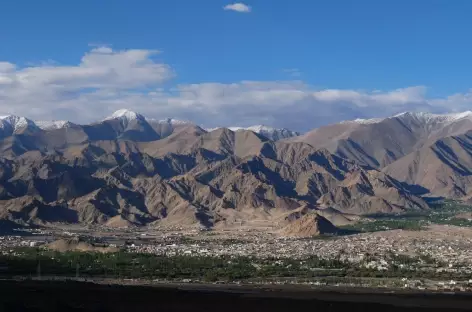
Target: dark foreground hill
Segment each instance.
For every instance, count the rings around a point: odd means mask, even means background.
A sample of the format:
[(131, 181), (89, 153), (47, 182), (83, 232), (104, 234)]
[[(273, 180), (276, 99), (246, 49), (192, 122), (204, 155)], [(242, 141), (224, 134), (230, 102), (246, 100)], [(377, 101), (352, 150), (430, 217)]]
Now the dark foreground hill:
[(470, 311), (471, 295), (414, 294), (387, 294), (379, 292), (375, 293), (362, 291), (346, 292), (342, 290), (321, 290), (287, 287), (282, 288), (228, 287), (220, 285), (198, 286), (164, 286), (154, 287), (103, 285), (76, 282), (0, 281), (0, 311), (98, 311), (128, 312), (133, 311), (224, 311), (229, 312), (238, 311), (321, 311), (325, 312), (336, 311), (413, 311), (417, 312), (428, 311)]

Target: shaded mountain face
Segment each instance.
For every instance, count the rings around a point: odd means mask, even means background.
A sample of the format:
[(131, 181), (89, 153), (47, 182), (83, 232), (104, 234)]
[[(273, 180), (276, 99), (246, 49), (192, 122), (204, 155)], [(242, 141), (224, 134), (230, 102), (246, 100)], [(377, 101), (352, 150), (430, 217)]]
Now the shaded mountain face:
[(308, 211), (318, 211), (319, 217), (301, 223), (303, 229), (311, 222), (315, 224), (314, 229), (329, 228), (327, 219), (346, 224), (352, 220), (351, 216), (379, 212), (401, 212), (411, 209), (427, 209), (426, 203), (410, 191), (404, 184), (377, 170), (353, 162), (303, 143), (273, 142), (266, 137), (251, 131), (232, 131), (228, 129), (219, 129), (209, 133), (197, 127), (186, 125), (164, 138), (148, 142), (137, 142), (129, 140), (99, 140), (94, 142), (77, 140), (75, 144), (66, 144), (47, 154), (35, 150), (22, 153), (20, 157), (0, 158), (0, 219), (24, 224), (33, 223), (71, 222), (104, 224), (112, 226), (133, 226), (138, 225), (177, 226), (230, 227), (243, 222), (248, 225), (262, 221), (276, 225), (280, 220), (301, 207)]
[[(422, 113), (406, 113), (384, 119), (358, 120), (345, 122), (316, 129), (301, 136), (287, 140), (291, 142), (304, 142), (316, 147), (323, 147), (341, 157), (352, 160), (360, 164), (377, 168), (400, 181), (421, 186), (424, 192), (432, 196), (441, 196), (449, 198), (471, 201), (472, 195), (471, 180), (472, 165), (471, 156), (472, 111), (458, 114), (438, 115)], [(342, 194), (331, 197), (333, 201), (338, 203), (342, 202)]]
[(34, 133), (41, 130), (33, 121), (26, 118), (13, 115), (8, 115), (6, 116), (0, 116), (0, 138), (10, 136), (15, 134), (30, 133)]
[(383, 169), (384, 172), (404, 181), (421, 185), (428, 189), (433, 195), (445, 197), (470, 200), (472, 193), (472, 130), (462, 135), (446, 137), (438, 140), (413, 152), (394, 162)]

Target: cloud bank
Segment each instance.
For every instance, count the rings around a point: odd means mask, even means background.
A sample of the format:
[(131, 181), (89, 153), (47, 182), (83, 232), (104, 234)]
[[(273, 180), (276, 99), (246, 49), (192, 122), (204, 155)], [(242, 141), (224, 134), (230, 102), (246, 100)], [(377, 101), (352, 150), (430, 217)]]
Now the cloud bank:
[(128, 108), (153, 118), (171, 117), (190, 120), (207, 127), (226, 126), (248, 126), (256, 124), (290, 128), (299, 131), (304, 131), (326, 124), (357, 118), (385, 117), (406, 111), (426, 111), (436, 113), (467, 111), (472, 103), (472, 91), (443, 98), (428, 98), (425, 86), (417, 86), (385, 91), (374, 90), (370, 91), (329, 89), (319, 89), (297, 80), (283, 81), (241, 81), (228, 84), (216, 83), (201, 83), (180, 85), (165, 88), (176, 74), (170, 66), (155, 59), (159, 51), (149, 50), (114, 50), (108, 47), (94, 47), (82, 57), (79, 63), (75, 66), (50, 63), (22, 68), (8, 62), (0, 62), (0, 115), (14, 114), (38, 120), (65, 119), (81, 123), (99, 120), (121, 108)]

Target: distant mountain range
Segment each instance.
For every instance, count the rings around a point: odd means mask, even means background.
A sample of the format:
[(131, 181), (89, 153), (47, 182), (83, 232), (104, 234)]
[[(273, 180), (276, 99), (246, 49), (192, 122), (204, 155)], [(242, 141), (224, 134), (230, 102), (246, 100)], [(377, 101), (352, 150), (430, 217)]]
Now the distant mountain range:
[(406, 211), (429, 209), (425, 197), (443, 196), (472, 202), (472, 112), (443, 115), (409, 112), (382, 119), (358, 119), (318, 128), (301, 135), (293, 131), (262, 126), (204, 129), (189, 121), (150, 119), (129, 110), (120, 110), (101, 121), (86, 125), (79, 125), (66, 121), (32, 121), (24, 117), (0, 116), (0, 218), (19, 223), (41, 224), (59, 222), (97, 223), (112, 226), (203, 226), (211, 228), (229, 228), (237, 225), (256, 226), (262, 222), (276, 225), (285, 233), (317, 233), (322, 229), (332, 233), (333, 226), (348, 224), (367, 214), (380, 213), (402, 213)]
[[(106, 133), (109, 124), (113, 128), (116, 135), (116, 139), (125, 139), (131, 135), (133, 140), (138, 141), (150, 141), (165, 137), (171, 134), (174, 129), (186, 125), (197, 125), (192, 122), (168, 118), (162, 120), (147, 118), (140, 114), (126, 109), (122, 109), (115, 112), (101, 121), (89, 124), (81, 125), (65, 120), (41, 121), (34, 121), (27, 118), (13, 115), (0, 116), (0, 137), (5, 137), (25, 133), (31, 134), (42, 131), (49, 131), (63, 129), (69, 129), (69, 133), (74, 129), (86, 129), (92, 131), (99, 128)], [(300, 133), (283, 128), (280, 129), (261, 125), (245, 127), (227, 127), (233, 131), (244, 130), (249, 130), (263, 135), (272, 140), (278, 140), (300, 135)], [(210, 132), (219, 128), (205, 129), (205, 131)]]

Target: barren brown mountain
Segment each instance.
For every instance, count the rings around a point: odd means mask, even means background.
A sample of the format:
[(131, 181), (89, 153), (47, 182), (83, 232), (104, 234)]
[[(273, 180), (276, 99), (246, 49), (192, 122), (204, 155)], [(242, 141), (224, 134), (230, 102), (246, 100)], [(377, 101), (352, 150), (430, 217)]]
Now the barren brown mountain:
[[(302, 218), (300, 233), (318, 230), (305, 230), (305, 226), (311, 221), (316, 229), (319, 222), (342, 225), (351, 223), (359, 215), (380, 212), (402, 212), (409, 209), (427, 209), (427, 205), (421, 198), (414, 195), (406, 185), (381, 172), (302, 142), (275, 142), (260, 134), (245, 130), (233, 131), (223, 128), (208, 132), (190, 123), (150, 123), (138, 114), (130, 121), (115, 117), (90, 126), (79, 126), (5, 137), (1, 144), (5, 148), (0, 163), (0, 218), (24, 224), (42, 224), (62, 222), (98, 223), (114, 227), (128, 227), (148, 224), (155, 226), (179, 226), (230, 227), (239, 224), (249, 225), (263, 222), (278, 227), (282, 220), (298, 220), (287, 215), (303, 210)], [(311, 212), (317, 212), (316, 220), (303, 216)]]
[(330, 222), (326, 219), (315, 212), (306, 214), (299, 218), (293, 221), (289, 224), (282, 230), (282, 234), (286, 236), (304, 237), (308, 237), (315, 236), (322, 234), (334, 234), (338, 231), (336, 227)]
[(450, 198), (469, 200), (472, 195), (472, 132), (467, 132), (466, 134), (447, 137), (436, 141), (432, 144), (424, 147), (413, 152), (384, 168), (384, 172), (396, 178), (407, 182), (421, 185), (429, 190), (433, 194), (437, 196), (442, 196)]
[(301, 136), (288, 139), (293, 142), (304, 142), (314, 146), (327, 148), (331, 152), (362, 164), (377, 168), (382, 168), (396, 161), (404, 156), (421, 148), (432, 144), (437, 140), (450, 136), (462, 134), (472, 129), (472, 112), (467, 112), (458, 114), (442, 115), (437, 115), (422, 113), (408, 113), (410, 112), (383, 119), (357, 120), (344, 122), (315, 129)]
[[(424, 113), (406, 113), (384, 119), (354, 120), (315, 129), (301, 136), (288, 139), (285, 142), (305, 142), (317, 148), (326, 148), (331, 152), (344, 158), (352, 160), (359, 164), (380, 169), (397, 180), (417, 186), (417, 190), (434, 197), (443, 197), (470, 201), (472, 197), (471, 179), (472, 167), (471, 151), (472, 111), (458, 114), (437, 115)], [(372, 200), (371, 204), (363, 206), (362, 211), (368, 211), (370, 205), (380, 212), (397, 211), (399, 207), (406, 207), (402, 202), (403, 194), (398, 203), (391, 206), (382, 201)], [(324, 196), (324, 200), (342, 210), (342, 203), (345, 196), (338, 186)], [(395, 195), (389, 194), (391, 204)], [(351, 192), (355, 192), (351, 187)]]
[[(336, 227), (356, 222), (360, 216), (378, 213), (402, 213), (406, 211), (429, 209), (421, 195), (436, 196), (472, 201), (472, 113), (437, 115), (422, 113), (406, 113), (384, 119), (354, 120), (319, 128), (297, 137), (286, 138), (296, 132), (286, 131), (278, 136), (272, 132), (265, 137), (264, 131), (252, 131), (239, 128), (235, 131), (225, 128), (208, 131), (192, 123), (170, 119), (152, 120), (130, 111), (124, 110), (100, 122), (88, 125), (40, 123), (40, 128), (34, 122), (15, 117), (2, 129), (0, 143), (0, 218), (7, 222), (43, 224), (62, 222), (104, 224), (111, 227), (156, 226), (198, 226), (221, 228), (239, 226), (270, 226), (275, 229), (300, 229), (300, 233), (311, 232), (304, 227), (325, 220)], [(269, 136), (286, 139), (272, 141)], [(289, 226), (297, 220), (298, 225)]]

